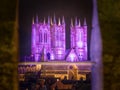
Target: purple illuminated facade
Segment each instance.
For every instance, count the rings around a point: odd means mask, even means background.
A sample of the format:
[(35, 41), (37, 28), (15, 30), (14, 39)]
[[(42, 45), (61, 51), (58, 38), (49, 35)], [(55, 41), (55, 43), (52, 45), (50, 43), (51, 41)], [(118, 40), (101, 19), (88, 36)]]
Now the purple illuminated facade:
[(36, 62), (39, 61), (53, 61), (51, 60), (60, 61), (68, 61), (72, 62), (77, 61), (86, 61), (87, 59), (87, 29), (86, 20), (84, 20), (84, 25), (82, 26), (81, 27), (80, 20), (76, 18), (74, 23), (74, 25), (72, 20), (71, 19), (70, 32), (70, 38), (69, 38), (71, 42), (71, 48), (68, 50), (66, 50), (66, 40), (65, 36), (66, 34), (65, 25), (65, 21), (64, 17), (56, 19), (54, 14), (54, 18), (52, 18), (48, 17), (48, 19), (43, 21), (44, 22), (39, 22), (38, 17), (37, 15), (36, 18), (35, 23), (33, 18), (32, 27), (32, 41), (31, 54), (33, 55)]
[[(70, 40), (71, 38), (71, 50), (72, 48), (75, 49), (74, 51), (76, 54), (78, 58), (77, 61), (83, 60), (87, 60), (87, 30), (86, 19), (84, 22), (84, 26), (81, 26), (80, 21), (79, 19), (79, 24), (76, 17), (75, 21), (75, 25), (73, 25), (73, 21), (71, 19), (71, 28), (70, 26), (71, 30), (71, 33), (70, 38), (71, 36)], [(75, 61), (74, 59), (73, 61)]]
[[(24, 65), (29, 65), (34, 64), (37, 66), (40, 66), (42, 71), (43, 76), (47, 76), (48, 75), (53, 76), (58, 78), (66, 76), (70, 79), (74, 76), (76, 80), (78, 80), (83, 76), (87, 77), (88, 74), (91, 74), (90, 78), (91, 80), (91, 89), (89, 90), (103, 90), (103, 73), (102, 54), (102, 41), (99, 23), (97, 5), (97, 0), (93, 0), (93, 10), (91, 31), (90, 36), (92, 38), (89, 38), (89, 35), (86, 35), (90, 33), (87, 30), (87, 26), (86, 19), (84, 19), (84, 22), (82, 26), (79, 18), (75, 18), (73, 21), (71, 18), (70, 31), (70, 38), (66, 38), (66, 25), (64, 17), (55, 19), (55, 14), (53, 18), (49, 17), (46, 20), (45, 17), (43, 22), (39, 22), (38, 16), (36, 16), (36, 19), (33, 18), (32, 24), (31, 43), (31, 51), (32, 61), (34, 57), (34, 59), (35, 63), (34, 62), (30, 62), (20, 63)], [(70, 41), (70, 49), (66, 49), (66, 40), (69, 39)], [(90, 48), (86, 47), (89, 45), (90, 44), (90, 45)], [(91, 40), (90, 41), (90, 43), (88, 39), (87, 41), (87, 38)], [(87, 61), (89, 57), (90, 59), (91, 60)], [(53, 61), (52, 63), (47, 61)], [(81, 61), (85, 61), (86, 62), (81, 62)]]

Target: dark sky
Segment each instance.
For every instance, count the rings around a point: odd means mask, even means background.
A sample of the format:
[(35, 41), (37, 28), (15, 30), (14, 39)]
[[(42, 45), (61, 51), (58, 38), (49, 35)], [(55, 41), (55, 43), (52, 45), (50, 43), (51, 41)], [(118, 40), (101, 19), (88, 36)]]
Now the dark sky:
[(64, 15), (66, 24), (66, 47), (69, 48), (70, 48), (70, 41), (69, 30), (70, 22), (71, 18), (75, 18), (76, 17), (80, 18), (82, 24), (85, 17), (86, 18), (88, 26), (88, 44), (89, 46), (91, 26), (92, 10), (92, 0), (19, 0), (19, 37), (20, 41), (19, 43), (20, 51), (20, 57), (22, 57), (26, 55), (30, 55), (31, 51), (31, 27), (32, 19), (33, 15), (35, 18), (36, 14), (39, 16), (39, 21), (43, 21), (43, 18), (46, 17), (46, 19), (49, 14), (52, 18), (55, 12), (56, 18), (61, 17)]

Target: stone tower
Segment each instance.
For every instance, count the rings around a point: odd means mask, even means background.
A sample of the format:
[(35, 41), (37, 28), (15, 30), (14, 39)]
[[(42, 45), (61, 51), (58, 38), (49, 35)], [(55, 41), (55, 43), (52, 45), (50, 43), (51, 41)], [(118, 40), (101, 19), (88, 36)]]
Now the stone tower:
[(65, 47), (66, 49), (65, 44), (65, 25), (64, 16), (62, 19), (62, 24), (60, 18), (58, 19), (58, 23), (56, 23), (56, 19), (54, 14), (53, 22), (53, 25), (51, 27), (51, 34), (53, 37), (51, 39), (52, 47), (52, 51), (53, 49), (54, 55), (56, 60), (63, 60), (65, 56)]
[(51, 38), (50, 34), (51, 36), (50, 31), (50, 19), (48, 16), (48, 22), (47, 24), (44, 17), (44, 19), (43, 23), (38, 23), (38, 16), (36, 16), (36, 22), (35, 24), (33, 19), (32, 28), (32, 52), (31, 53), (33, 54), (36, 61), (40, 61), (40, 60), (42, 56), (44, 50), (44, 60), (47, 60), (47, 54), (51, 52)]
[(79, 24), (77, 18), (75, 18), (75, 23), (73, 26), (73, 22), (71, 18), (71, 32), (70, 30), (71, 34), (70, 35), (71, 39), (70, 37), (71, 43), (71, 48), (74, 48), (77, 55), (79, 59), (77, 60), (80, 61), (87, 60), (87, 29), (86, 20), (85, 18), (84, 24), (85, 25), (81, 26), (80, 19), (79, 20)]
[[(65, 43), (66, 43), (65, 38), (65, 24), (64, 15), (61, 21), (59, 17), (58, 21), (58, 23), (55, 17), (55, 16), (54, 14), (53, 23), (52, 21), (52, 17), (50, 21), (50, 19), (49, 15), (48, 18), (47, 23), (44, 17), (44, 21), (42, 23), (38, 21), (38, 16), (36, 16), (36, 22), (34, 22), (34, 18), (33, 17), (32, 26), (32, 40), (31, 53), (34, 57), (35, 61), (43, 61), (56, 60), (64, 60), (65, 58), (65, 52), (66, 48)], [(43, 59), (44, 57), (44, 60)]]

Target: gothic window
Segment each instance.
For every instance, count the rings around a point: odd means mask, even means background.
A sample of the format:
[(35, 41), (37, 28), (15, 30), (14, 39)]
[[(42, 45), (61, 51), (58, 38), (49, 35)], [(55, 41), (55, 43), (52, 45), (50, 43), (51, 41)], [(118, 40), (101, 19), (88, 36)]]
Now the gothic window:
[(40, 32), (39, 34), (39, 43), (40, 41)]
[(44, 32), (44, 42), (46, 42), (46, 41), (45, 38), (46, 40), (45, 34)]
[(83, 34), (84, 34), (81, 30), (80, 35), (80, 40), (83, 41), (83, 37), (84, 39)]
[(39, 33), (39, 42), (42, 42), (42, 33)]
[(81, 40), (82, 35), (80, 31), (79, 33), (79, 39), (81, 42)]
[(47, 32), (46, 35), (46, 43), (47, 41), (48, 36), (47, 38)]
[(44, 42), (47, 43), (47, 33), (44, 33)]
[(43, 39), (42, 36), (42, 32), (41, 34), (41, 43)]

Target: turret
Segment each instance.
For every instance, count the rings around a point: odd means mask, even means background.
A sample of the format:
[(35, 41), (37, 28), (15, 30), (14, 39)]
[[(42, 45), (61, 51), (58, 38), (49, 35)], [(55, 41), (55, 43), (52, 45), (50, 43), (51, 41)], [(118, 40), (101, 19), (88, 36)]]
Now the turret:
[(62, 24), (65, 24), (64, 15), (62, 18)]
[(58, 20), (58, 26), (60, 26), (61, 25), (60, 18)]
[(36, 26), (34, 24), (34, 18), (33, 16), (32, 23), (32, 47), (36, 47), (35, 46), (36, 41), (35, 43), (36, 32)]
[(81, 27), (81, 23), (79, 18), (79, 25), (77, 26)]
[(84, 26), (87, 26), (86, 19), (85, 17), (84, 20)]
[(43, 23), (45, 26), (45, 16), (44, 19)]
[(36, 23), (37, 25), (39, 21), (38, 20), (38, 15), (36, 15)]
[(50, 16), (48, 16), (48, 25), (50, 25)]
[(75, 26), (77, 26), (77, 16), (75, 19)]
[(87, 33), (87, 25), (86, 18), (84, 18), (84, 22), (83, 25), (86, 36), (88, 36)]
[(32, 23), (33, 25), (34, 23), (34, 18), (33, 16)]
[[(32, 27), (31, 40), (31, 54), (34, 55), (35, 55), (36, 51), (36, 25), (34, 23), (34, 18), (33, 16), (32, 23)], [(36, 57), (35, 58), (37, 61)]]
[(75, 36), (74, 35), (75, 31), (73, 23), (73, 19), (71, 17), (71, 23), (70, 34), (71, 46), (72, 49), (75, 45)]
[(73, 27), (73, 19), (71, 17), (71, 27)]
[(50, 24), (53, 25), (52, 18), (50, 18)]
[(56, 18), (54, 13), (54, 16), (53, 23), (56, 24)]

